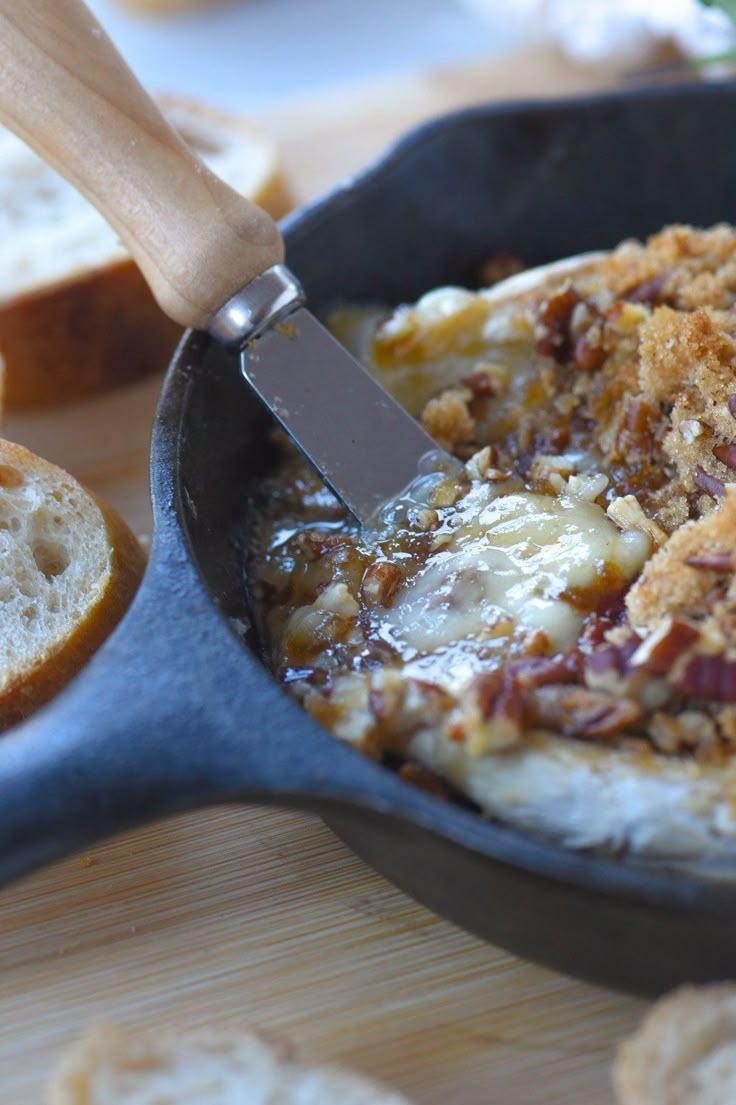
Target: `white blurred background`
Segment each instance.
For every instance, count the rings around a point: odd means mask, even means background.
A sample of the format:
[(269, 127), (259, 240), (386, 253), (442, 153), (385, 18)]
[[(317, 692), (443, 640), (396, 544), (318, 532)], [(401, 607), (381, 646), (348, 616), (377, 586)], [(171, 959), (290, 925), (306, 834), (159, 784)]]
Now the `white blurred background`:
[(220, 106), (254, 111), (300, 95), (413, 68), (446, 63), (509, 49), (523, 37), (523, 31), (505, 13), (507, 3), (493, 3), (487, 17), (459, 0), (243, 0), (172, 16), (134, 15), (111, 0), (87, 0), (140, 79), (153, 91), (169, 90), (194, 94)]
[(225, 107), (254, 112), (288, 99), (404, 71), (502, 53), (531, 41), (550, 40), (578, 61), (591, 64), (613, 57), (629, 66), (642, 66), (664, 44), (694, 55), (718, 53), (732, 42), (733, 29), (723, 12), (705, 8), (696, 0), (233, 0), (169, 16), (133, 14), (123, 0), (87, 0), (138, 75), (150, 89), (190, 93)]

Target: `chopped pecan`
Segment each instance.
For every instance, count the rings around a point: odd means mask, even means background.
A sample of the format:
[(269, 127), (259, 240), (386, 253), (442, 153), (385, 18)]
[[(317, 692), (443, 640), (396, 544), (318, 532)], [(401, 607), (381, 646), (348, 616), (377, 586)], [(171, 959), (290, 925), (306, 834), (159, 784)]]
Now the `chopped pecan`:
[(471, 719), (467, 729), (461, 718), (451, 722), (447, 732), (451, 740), (467, 741), (468, 752), (474, 756), (512, 747), (518, 743), (523, 734), (525, 718), (525, 702), (519, 690), (498, 670), (477, 676), (471, 683), (469, 688), (474, 695), (480, 717), (480, 725)]
[(437, 510), (427, 507), (422, 507), (418, 508), (411, 508), (409, 512), (409, 517), (412, 527), (421, 532), (428, 532), (437, 528), (439, 524), (439, 516)]
[(571, 649), (565, 653), (554, 657), (531, 657), (511, 662), (506, 669), (507, 679), (520, 689), (556, 684), (569, 684), (579, 682), (582, 674), (584, 659), (582, 653), (575, 649)]
[(621, 530), (638, 530), (645, 533), (657, 548), (665, 542), (667, 535), (663, 529), (654, 521), (647, 516), (637, 498), (632, 494), (618, 496), (609, 503), (606, 512), (611, 519), (618, 525)]
[[(621, 596), (616, 596), (605, 608), (601, 607), (586, 618), (579, 640), (579, 644), (584, 651), (589, 651), (604, 643), (607, 633), (620, 624), (625, 615), (625, 606)], [(638, 636), (631, 629), (628, 635), (634, 643), (631, 652), (639, 641)]]
[(589, 738), (610, 736), (634, 725), (642, 716), (642, 707), (636, 702), (627, 698), (616, 698), (606, 693), (576, 686), (570, 687), (542, 687), (535, 692), (534, 712), (536, 724), (548, 729), (558, 730), (567, 736)]
[(488, 471), (497, 465), (499, 457), (498, 448), (494, 445), (487, 445), (478, 451), (475, 451), (466, 464), (466, 470), (471, 479), (483, 479)]
[(729, 572), (733, 571), (733, 557), (731, 551), (712, 551), (694, 555), (686, 559), (685, 563), (691, 567), (702, 570), (708, 570), (718, 572)]
[(481, 371), (477, 371), (467, 376), (462, 378), (461, 382), (464, 387), (471, 391), (474, 398), (487, 398), (495, 396), (498, 392), (496, 383), (488, 372)]
[(604, 310), (604, 319), (618, 331), (624, 333), (632, 333), (647, 317), (647, 312), (644, 305), (618, 299)]
[(643, 640), (631, 657), (631, 665), (656, 675), (664, 675), (668, 673), (675, 662), (691, 650), (700, 637), (699, 630), (685, 622), (670, 617), (665, 619), (661, 626)]
[(570, 430), (568, 425), (562, 424), (547, 428), (535, 435), (534, 448), (535, 452), (544, 454), (554, 451), (565, 449), (569, 443), (570, 439)]
[(606, 357), (606, 351), (602, 344), (592, 342), (588, 334), (583, 334), (577, 338), (574, 348), (574, 361), (577, 368), (584, 372), (593, 373), (601, 366)]
[(667, 754), (697, 749), (706, 750), (714, 744), (717, 738), (716, 726), (712, 717), (700, 711), (684, 710), (678, 716), (660, 711), (655, 712), (648, 724), (648, 733), (657, 749)]
[(548, 657), (550, 649), (550, 643), (548, 635), (541, 629), (527, 630), (520, 639), (518, 649), (520, 657), (527, 659)]
[(622, 299), (631, 302), (644, 303), (654, 305), (661, 301), (661, 294), (667, 278), (667, 273), (659, 273), (635, 285), (623, 293)]
[(397, 565), (388, 561), (377, 561), (368, 567), (362, 580), (362, 593), (365, 600), (385, 607), (389, 606), (403, 579), (403, 574)]
[(630, 658), (635, 650), (636, 645), (628, 649), (616, 644), (606, 643), (594, 649), (587, 658), (586, 666), (587, 670), (594, 674), (599, 675), (606, 672), (615, 672), (621, 676), (627, 670)]
[(725, 495), (725, 485), (721, 480), (708, 474), (700, 465), (696, 465), (694, 472), (693, 481), (698, 488), (712, 498), (717, 500)]
[(652, 436), (652, 424), (658, 414), (657, 408), (647, 399), (636, 396), (626, 400), (622, 425), (625, 430), (633, 434), (643, 437), (647, 435)]
[(578, 294), (571, 286), (550, 297), (543, 306), (539, 318), (541, 332), (536, 347), (539, 353), (553, 358), (560, 363), (566, 362), (572, 354), (571, 324), (573, 312), (580, 299)]
[(678, 429), (681, 437), (687, 444), (691, 444), (701, 436), (705, 429), (704, 425), (700, 420), (693, 418), (688, 418), (680, 421), (678, 425)]
[(512, 686), (504, 688), (495, 700), (492, 710), (491, 716), (498, 718), (503, 718), (521, 730), (524, 722), (525, 708), (524, 701), (518, 689)]
[(726, 466), (732, 469), (736, 469), (736, 443), (731, 442), (718, 444), (712, 448), (713, 455)]
[(664, 467), (658, 458), (661, 450), (660, 443), (663, 431), (662, 412), (659, 405), (637, 395), (624, 400), (615, 431), (615, 444), (611, 455), (624, 463), (619, 471), (615, 468), (611, 472), (618, 495), (638, 494), (661, 487), (668, 477)]
[(475, 697), (482, 716), (487, 719), (491, 714), (495, 703), (502, 690), (503, 682), (503, 673), (498, 670), (476, 676), (471, 682), (468, 689)]
[(347, 535), (325, 534), (315, 530), (304, 530), (298, 537), (297, 541), (310, 560), (316, 560), (320, 558), (330, 550), (352, 543)]
[(680, 671), (670, 681), (676, 689), (688, 695), (728, 702), (736, 702), (736, 660), (729, 659), (722, 655), (696, 654), (691, 657)]

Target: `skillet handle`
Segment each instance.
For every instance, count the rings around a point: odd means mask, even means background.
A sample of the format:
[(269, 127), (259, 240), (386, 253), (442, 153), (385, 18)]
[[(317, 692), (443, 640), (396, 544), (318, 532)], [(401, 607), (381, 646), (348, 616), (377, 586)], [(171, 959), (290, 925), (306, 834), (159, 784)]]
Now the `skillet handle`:
[(309, 806), (308, 795), (334, 747), (334, 740), (325, 734), (331, 749), (320, 752), (322, 733), (316, 733), (316, 745), (306, 752), (293, 740), (295, 704), (287, 700), (257, 661), (243, 648), (209, 598), (184, 550), (170, 542), (164, 554), (155, 551), (137, 597), (121, 624), (79, 676), (55, 700), (23, 724), (0, 737), (0, 884), (120, 830), (184, 809), (220, 802), (250, 800)]
[(277, 226), (266, 213), (231, 189), (205, 167), (164, 119), (82, 0), (0, 0), (0, 120), (29, 144), (97, 207), (131, 252), (163, 311), (181, 325), (203, 330), (223, 304), (261, 272), (283, 260), (283, 243)]

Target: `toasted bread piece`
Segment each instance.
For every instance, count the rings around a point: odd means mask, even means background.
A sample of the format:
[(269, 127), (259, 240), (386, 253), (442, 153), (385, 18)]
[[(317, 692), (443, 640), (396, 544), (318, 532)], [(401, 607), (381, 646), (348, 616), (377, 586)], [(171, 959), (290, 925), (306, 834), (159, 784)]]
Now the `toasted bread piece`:
[(0, 729), (21, 720), (60, 689), (79, 670), (119, 620), (133, 596), (144, 570), (144, 555), (135, 537), (117, 514), (94, 498), (65, 472), (18, 445), (0, 439)]
[(308, 1068), (290, 1058), (288, 1049), (255, 1033), (230, 1031), (226, 1033), (203, 1029), (192, 1031), (129, 1031), (106, 1023), (94, 1027), (63, 1057), (48, 1089), (48, 1105), (249, 1105), (409, 1105), (406, 1098), (367, 1079), (337, 1067)]
[[(87, 201), (12, 134), (0, 130), (0, 236), (4, 244), (0, 259), (0, 351), (6, 362), (6, 401), (11, 408), (49, 407), (165, 369), (182, 330), (159, 309), (138, 270), (113, 231)], [(278, 218), (289, 208), (288, 194), (272, 142), (239, 116), (219, 111), (192, 100), (164, 96), (159, 100), (167, 118), (218, 175)]]
[(657, 1003), (636, 1034), (620, 1048), (614, 1068), (614, 1081), (620, 1105), (725, 1105), (736, 1100), (736, 984), (724, 983), (699, 988), (684, 987)]

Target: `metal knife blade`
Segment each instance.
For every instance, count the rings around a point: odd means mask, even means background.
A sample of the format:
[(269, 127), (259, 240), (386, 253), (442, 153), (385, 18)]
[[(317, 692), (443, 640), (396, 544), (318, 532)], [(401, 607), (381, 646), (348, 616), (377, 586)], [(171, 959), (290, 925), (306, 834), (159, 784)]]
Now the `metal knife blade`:
[(396, 402), (307, 309), (300, 307), (247, 343), (241, 352), (242, 373), (301, 451), (317, 469), (326, 483), (363, 525), (368, 524), (382, 504), (400, 495), (419, 474), (421, 461), (430, 453), (441, 453), (436, 443), (404, 409)]

